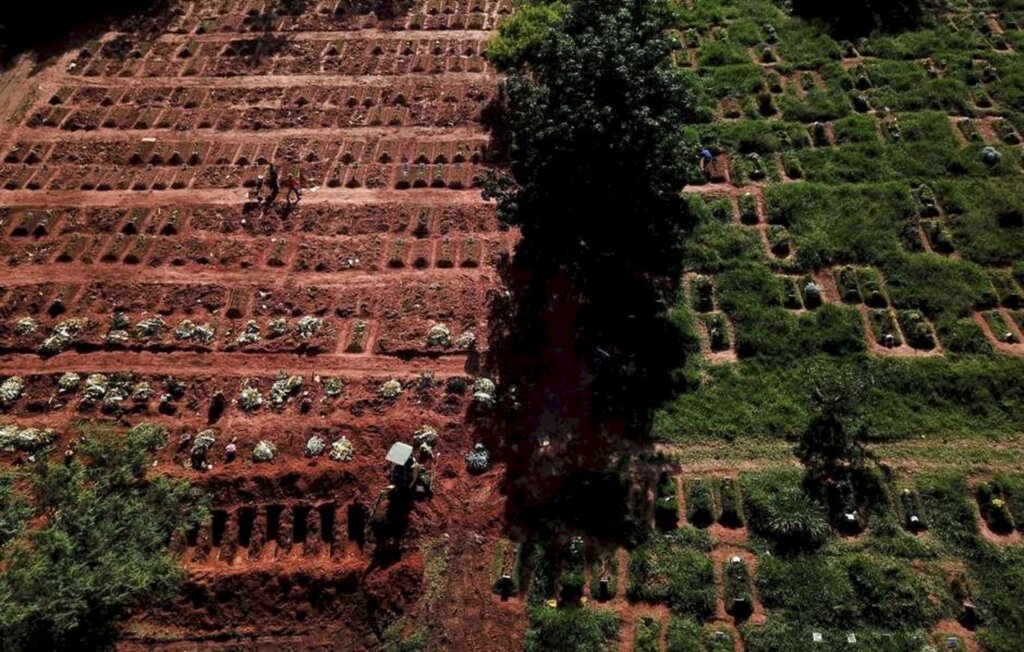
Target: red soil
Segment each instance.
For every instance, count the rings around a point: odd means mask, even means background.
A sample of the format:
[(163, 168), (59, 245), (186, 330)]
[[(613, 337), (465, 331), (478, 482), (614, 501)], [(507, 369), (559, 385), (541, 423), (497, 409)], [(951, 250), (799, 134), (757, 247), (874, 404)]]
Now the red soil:
[[(188, 574), (185, 588), (174, 604), (140, 610), (125, 627), (123, 648), (181, 650), (253, 647), (375, 649), (389, 627), (405, 636), (426, 631), (435, 650), (517, 649), (526, 623), (521, 602), (500, 602), (490, 591), (490, 543), (501, 537), (505, 509), (500, 467), (482, 476), (468, 476), (462, 458), (482, 435), (467, 392), (448, 391), (448, 378), (486, 375), (490, 303), (503, 289), (494, 265), (512, 248), (517, 234), (500, 230), (493, 209), (474, 186), (491, 157), (481, 115), (496, 94), (496, 82), (483, 57), (483, 45), (500, 16), (512, 8), (508, 0), (418, 0), (392, 22), (353, 11), (333, 13), (334, 2), (312, 2), (298, 15), (283, 15), (240, 0), (213, 4), (189, 2), (155, 33), (124, 25), (34, 71), (27, 59), (0, 76), (0, 263), (12, 268), (0, 285), (0, 377), (22, 375), (27, 383), (22, 397), (0, 408), (0, 422), (53, 427), (61, 433), (58, 452), (73, 441), (75, 420), (107, 415), (125, 424), (147, 421), (168, 427), (171, 442), (157, 454), (155, 472), (188, 478), (212, 494), (213, 520), (174, 545)], [(408, 441), (422, 424), (437, 428), (434, 496), (413, 502), (402, 536), (381, 541), (360, 522), (388, 481), (384, 456), (393, 441)], [(55, 384), (64, 372), (132, 375), (132, 383), (149, 382), (152, 394), (105, 406), (83, 400), (82, 386), (62, 394)], [(248, 199), (268, 160), (302, 174), (303, 198), (297, 208), (261, 210)], [(304, 456), (306, 441), (315, 434), (329, 443), (345, 435), (355, 450), (350, 463)], [(152, 336), (107, 343), (114, 313), (125, 312), (132, 332), (141, 321), (159, 317), (166, 325)], [(59, 322), (81, 318), (81, 330), (62, 352), (44, 358), (38, 349)], [(191, 468), (187, 438), (208, 427), (216, 433), (208, 470)], [(302, 388), (277, 408), (269, 405), (271, 386), (279, 372), (301, 376)], [(173, 331), (185, 319), (217, 328), (209, 342), (177, 338)], [(258, 387), (266, 404), (249, 414), (234, 403), (245, 386)], [(279, 455), (272, 463), (254, 463), (249, 454), (260, 439), (275, 443)], [(427, 333), (436, 322), (449, 326), (452, 344), (428, 346)], [(403, 382), (402, 395), (389, 402), (377, 390), (389, 378)], [(170, 408), (159, 406), (168, 375), (181, 382)], [(321, 318), (320, 329), (306, 338), (295, 330), (300, 318)], [(261, 329), (259, 342), (236, 342), (251, 320)], [(328, 396), (322, 382), (336, 377), (345, 384), (340, 396)], [(226, 461), (223, 446), (236, 437), (238, 459)], [(14, 330), (25, 316), (37, 323), (32, 333)], [(270, 338), (272, 323), (285, 319), (285, 333)], [(218, 392), (225, 398), (222, 415), (210, 408)], [(475, 336), (474, 350), (458, 340), (465, 332)]]

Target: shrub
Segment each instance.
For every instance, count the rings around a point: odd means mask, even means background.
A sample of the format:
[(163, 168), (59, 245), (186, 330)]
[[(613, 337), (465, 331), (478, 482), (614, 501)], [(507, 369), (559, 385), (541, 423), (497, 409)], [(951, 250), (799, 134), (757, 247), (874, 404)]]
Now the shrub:
[(976, 489), (980, 511), (990, 530), (998, 534), (1007, 535), (1011, 533), (1015, 526), (1012, 514), (999, 486), (993, 483), (983, 482), (978, 485)]
[(807, 625), (849, 626), (858, 613), (857, 595), (841, 563), (829, 557), (813, 555), (788, 558), (765, 556), (759, 558), (757, 582), (758, 593), (766, 609), (779, 610), (787, 619)]
[(669, 623), (666, 640), (666, 652), (700, 652), (700, 632), (699, 627), (693, 619), (671, 615)]
[(837, 281), (843, 301), (849, 303), (858, 304), (862, 302), (856, 271), (851, 266), (844, 266), (839, 271), (837, 275)]
[[(590, 563), (590, 573), (591, 577), (590, 592), (591, 597), (598, 600), (613, 600), (617, 593), (618, 567), (617, 547), (598, 547), (595, 551), (594, 556)], [(602, 596), (601, 583), (603, 579), (607, 579), (607, 593)]]
[(939, 618), (929, 599), (929, 593), (919, 577), (905, 564), (891, 561), (880, 561), (866, 555), (855, 555), (845, 560), (844, 566), (854, 590), (857, 594), (861, 620), (873, 626), (888, 629), (909, 629), (926, 628), (934, 624)]
[(979, 546), (980, 540), (975, 512), (968, 499), (968, 492), (964, 476), (955, 473), (924, 473), (917, 477), (917, 490), (920, 495), (926, 517), (932, 531), (944, 542), (959, 550), (973, 551)]
[(828, 537), (829, 529), (824, 508), (804, 492), (800, 484), (800, 475), (786, 471), (773, 471), (745, 475), (741, 478), (748, 524), (755, 533), (773, 542), (783, 549), (805, 549), (820, 546)]
[(702, 634), (702, 638), (704, 642), (704, 649), (708, 652), (732, 652), (735, 648), (735, 643), (730, 632), (720, 627), (712, 625), (706, 625), (703, 629)]
[(920, 312), (912, 310), (910, 311), (900, 311), (898, 314), (901, 328), (911, 346), (918, 349), (929, 350), (934, 349), (936, 344), (933, 331), (931, 327)]
[(543, 42), (551, 32), (557, 29), (568, 9), (568, 5), (562, 2), (531, 2), (522, 4), (514, 14), (501, 22), (497, 35), (488, 42), (485, 55), (500, 70), (507, 70), (517, 67), (534, 55)]

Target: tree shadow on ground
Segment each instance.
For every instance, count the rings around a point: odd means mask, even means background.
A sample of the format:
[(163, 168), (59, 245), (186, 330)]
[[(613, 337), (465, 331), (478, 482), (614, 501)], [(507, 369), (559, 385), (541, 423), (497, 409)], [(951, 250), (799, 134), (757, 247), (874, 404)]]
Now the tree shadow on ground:
[(647, 438), (654, 409), (674, 388), (673, 373), (684, 364), (686, 347), (661, 298), (674, 295), (677, 283), (625, 276), (609, 270), (589, 276), (588, 291), (581, 290), (557, 265), (538, 264), (520, 249), (501, 269), (508, 292), (491, 302), (491, 347), (486, 365), (500, 380), (501, 400), (489, 426), (487, 445), (505, 466), (506, 517), (510, 529), (525, 532), (547, 530), (554, 524), (604, 539), (629, 540), (636, 523), (630, 507), (631, 459), (650, 450)]
[(151, 2), (141, 2), (137, 0), (100, 0), (93, 3), (63, 3), (57, 7), (50, 3), (7, 3), (0, 19), (0, 67), (6, 68), (22, 53), (34, 51), (39, 60), (33, 72), (38, 72), (55, 58), (88, 42), (113, 29), (130, 33), (141, 39), (148, 39), (164, 32), (179, 10), (172, 10), (168, 0), (155, 0)]

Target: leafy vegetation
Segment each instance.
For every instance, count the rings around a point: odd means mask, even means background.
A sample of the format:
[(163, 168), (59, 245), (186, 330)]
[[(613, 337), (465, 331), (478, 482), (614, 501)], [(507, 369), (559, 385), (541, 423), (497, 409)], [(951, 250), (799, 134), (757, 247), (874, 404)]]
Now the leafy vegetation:
[[(28, 470), (34, 516), (42, 517), (41, 525), (21, 530), (8, 528), (14, 534), (3, 550), (4, 573), (0, 577), (0, 639), (7, 650), (52, 649), (101, 649), (113, 644), (119, 619), (142, 601), (149, 603), (174, 596), (184, 575), (167, 547), (173, 536), (183, 534), (189, 522), (204, 517), (188, 484), (163, 477), (146, 477), (152, 451), (166, 442), (164, 430), (143, 424), (121, 433), (106, 424), (84, 425), (75, 457), (70, 463), (42, 461)], [(24, 511), (23, 504), (9, 494), (5, 497), (14, 508), (7, 518)]]

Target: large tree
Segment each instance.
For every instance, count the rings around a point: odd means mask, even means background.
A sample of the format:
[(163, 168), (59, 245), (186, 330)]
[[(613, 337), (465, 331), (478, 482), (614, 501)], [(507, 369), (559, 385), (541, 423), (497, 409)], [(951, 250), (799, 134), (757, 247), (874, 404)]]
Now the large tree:
[[(200, 519), (203, 510), (194, 511), (193, 494), (187, 482), (161, 477), (145, 477), (152, 458), (151, 451), (165, 443), (166, 432), (145, 424), (120, 433), (107, 425), (85, 426), (74, 460), (37, 463), (28, 473), (34, 514), (29, 524), (9, 525), (4, 532), (10, 537), (0, 555), (4, 571), (0, 576), (0, 648), (7, 650), (96, 650), (114, 647), (119, 620), (134, 606), (174, 596), (184, 575), (168, 548), (173, 535), (183, 532), (189, 515)], [(23, 519), (28, 517), (24, 500), (4, 490), (0, 509), (17, 508)]]
[(522, 229), (521, 251), (533, 264), (546, 261), (560, 262), (584, 292), (596, 282), (606, 288), (610, 276), (673, 276), (679, 273), (681, 234), (688, 215), (679, 193), (684, 185), (688, 151), (681, 128), (693, 120), (696, 101), (685, 74), (669, 64), (676, 42), (669, 30), (679, 25), (675, 3), (664, 0), (572, 0), (568, 2), (533, 2), (524, 7), (521, 19), (511, 19), (491, 47), (492, 57), (508, 74), (502, 86), (505, 103), (503, 124), (509, 176), (489, 185), (487, 195), (497, 198), (501, 219)]

